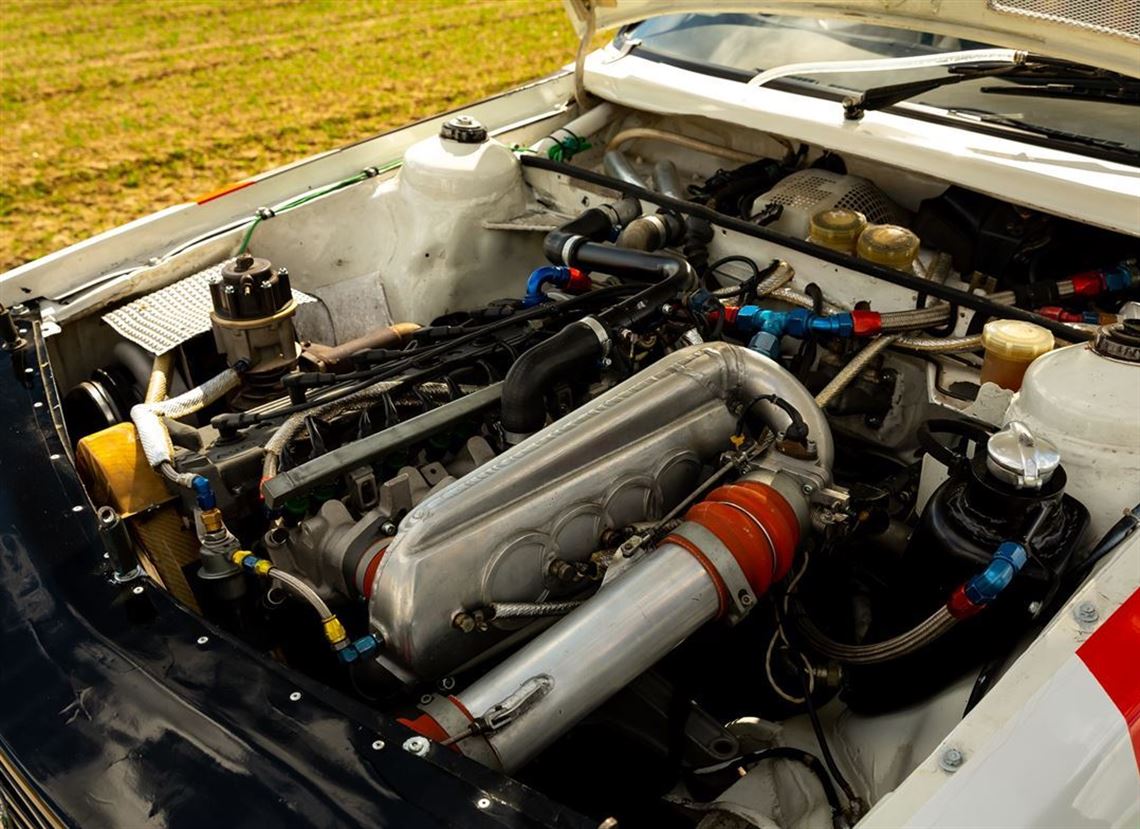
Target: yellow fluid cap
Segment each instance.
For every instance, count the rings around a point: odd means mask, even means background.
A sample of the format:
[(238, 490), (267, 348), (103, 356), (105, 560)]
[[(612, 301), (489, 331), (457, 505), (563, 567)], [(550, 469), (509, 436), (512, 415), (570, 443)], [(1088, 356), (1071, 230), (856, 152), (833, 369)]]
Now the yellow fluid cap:
[(843, 208), (834, 208), (817, 212), (811, 217), (809, 239), (816, 243), (833, 249), (852, 252), (860, 235), (868, 225), (864, 214), (854, 210)]
[(857, 251), (860, 258), (886, 266), (902, 270), (909, 270), (918, 252), (920, 243), (918, 236), (908, 229), (897, 225), (874, 225), (866, 228), (858, 238)]
[(988, 322), (983, 326), (982, 342), (986, 352), (1011, 361), (1022, 362), (1030, 362), (1039, 356), (1052, 350), (1054, 346), (1054, 336), (1050, 331), (1035, 324), (1018, 320), (1001, 319)]

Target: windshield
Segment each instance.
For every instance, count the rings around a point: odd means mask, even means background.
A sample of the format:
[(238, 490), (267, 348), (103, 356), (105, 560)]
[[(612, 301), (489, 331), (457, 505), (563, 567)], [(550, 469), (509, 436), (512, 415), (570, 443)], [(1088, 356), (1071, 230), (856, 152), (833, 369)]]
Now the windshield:
[[(795, 63), (907, 57), (993, 47), (987, 43), (858, 23), (767, 15), (729, 14), (681, 14), (650, 19), (623, 31), (617, 39), (639, 41), (638, 56), (674, 61), (689, 68), (744, 80), (764, 70)], [(910, 103), (933, 107), (965, 120), (1003, 127), (1022, 124), (1047, 134), (1052, 131), (1090, 137), (1132, 151), (1140, 151), (1140, 110), (1133, 106), (1105, 101), (1023, 97), (982, 92), (983, 88), (1014, 88), (1016, 82), (995, 78), (983, 78), (922, 92), (894, 110), (903, 112)], [(936, 77), (946, 74), (944, 68), (791, 76), (770, 85), (842, 98), (869, 88)]]

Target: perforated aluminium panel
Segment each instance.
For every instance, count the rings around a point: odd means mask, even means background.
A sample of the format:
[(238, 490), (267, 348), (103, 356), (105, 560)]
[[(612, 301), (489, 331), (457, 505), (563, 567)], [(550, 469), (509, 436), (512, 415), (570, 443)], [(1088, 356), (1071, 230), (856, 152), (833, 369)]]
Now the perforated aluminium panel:
[[(117, 333), (156, 355), (164, 353), (211, 329), (212, 302), (208, 284), (232, 260), (228, 260), (142, 297), (102, 317)], [(298, 304), (312, 302), (315, 298), (294, 289), (291, 293)]]
[(1134, 0), (990, 0), (988, 6), (994, 11), (1044, 20), (1083, 29), (1115, 35), (1140, 43), (1140, 4)]

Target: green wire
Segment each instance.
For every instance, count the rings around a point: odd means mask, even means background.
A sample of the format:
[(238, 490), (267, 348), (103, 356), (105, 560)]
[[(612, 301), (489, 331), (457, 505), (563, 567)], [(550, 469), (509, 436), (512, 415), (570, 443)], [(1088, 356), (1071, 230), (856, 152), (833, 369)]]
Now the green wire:
[[(400, 166), (402, 161), (394, 161), (380, 168), (371, 168), (318, 190), (307, 193), (273, 209), (271, 215), (275, 216), (301, 206), (312, 200), (390, 171)], [(241, 241), (237, 254), (242, 254), (247, 251), (254, 231), (260, 223), (271, 216), (258, 215), (252, 219)]]

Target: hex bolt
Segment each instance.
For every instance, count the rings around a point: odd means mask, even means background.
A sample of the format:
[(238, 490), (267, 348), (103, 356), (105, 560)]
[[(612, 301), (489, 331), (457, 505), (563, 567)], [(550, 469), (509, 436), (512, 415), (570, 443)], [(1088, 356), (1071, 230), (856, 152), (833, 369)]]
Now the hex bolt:
[(942, 752), (939, 760), (939, 764), (942, 769), (948, 772), (953, 773), (961, 767), (965, 760), (964, 754), (957, 748), (953, 747), (949, 747)]
[(397, 525), (390, 521), (383, 523), (380, 528), (382, 534), (389, 536), (394, 536), (397, 532)]
[(371, 745), (372, 749), (378, 751), (384, 749), (386, 744), (383, 740), (378, 739), (373, 741)]
[(1078, 621), (1085, 624), (1096, 622), (1100, 616), (1096, 604), (1087, 600), (1080, 603), (1075, 610), (1075, 616)]
[(403, 744), (403, 749), (419, 757), (425, 756), (429, 751), (430, 743), (428, 739), (422, 736), (414, 736), (407, 739)]
[(476, 802), (476, 807), (482, 810), (488, 809), (491, 805), (491, 802), (489, 798), (481, 797)]
[(198, 637), (196, 641), (199, 646), (205, 646), (209, 641), (209, 637), (204, 635), (199, 637)]

